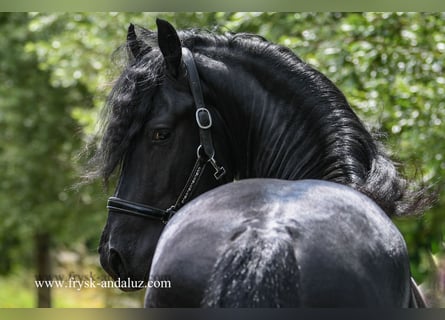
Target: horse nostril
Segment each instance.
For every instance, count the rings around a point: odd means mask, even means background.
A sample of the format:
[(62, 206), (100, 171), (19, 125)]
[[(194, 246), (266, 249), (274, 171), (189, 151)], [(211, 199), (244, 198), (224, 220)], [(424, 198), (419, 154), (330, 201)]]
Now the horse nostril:
[(113, 248), (109, 248), (109, 254), (108, 261), (110, 269), (112, 270), (116, 277), (116, 278), (121, 276), (121, 275), (125, 274), (125, 270), (123, 260), (121, 256), (117, 250)]

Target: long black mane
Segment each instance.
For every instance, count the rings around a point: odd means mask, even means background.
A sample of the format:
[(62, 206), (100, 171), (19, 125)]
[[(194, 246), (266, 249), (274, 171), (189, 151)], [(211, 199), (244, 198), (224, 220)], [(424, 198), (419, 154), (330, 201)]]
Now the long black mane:
[[(210, 59), (224, 62), (226, 66), (238, 69), (237, 84), (225, 79), (213, 80), (212, 87), (227, 93), (239, 107), (239, 112), (247, 124), (247, 137), (239, 149), (247, 151), (237, 169), (237, 178), (261, 177), (293, 180), (302, 179), (323, 179), (351, 186), (367, 195), (380, 205), (387, 214), (399, 216), (420, 213), (431, 203), (424, 189), (409, 181), (402, 176), (381, 145), (374, 139), (351, 109), (345, 97), (332, 82), (304, 62), (288, 49), (271, 43), (258, 36), (243, 34), (228, 34), (220, 35), (198, 30), (179, 31), (181, 43), (195, 54), (198, 69), (203, 68), (203, 60)], [(131, 146), (132, 140), (142, 127), (150, 112), (150, 104), (158, 86), (162, 84), (165, 72), (162, 56), (156, 45), (156, 34), (139, 27), (137, 40), (144, 53), (136, 57), (129, 56), (127, 64), (109, 96), (102, 122), (102, 140), (91, 162), (93, 168), (89, 176), (101, 176), (106, 182), (118, 166)], [(229, 114), (235, 112), (214, 106), (230, 124)], [(212, 77), (202, 74), (204, 81), (210, 81)], [(259, 103), (246, 103), (253, 98)]]

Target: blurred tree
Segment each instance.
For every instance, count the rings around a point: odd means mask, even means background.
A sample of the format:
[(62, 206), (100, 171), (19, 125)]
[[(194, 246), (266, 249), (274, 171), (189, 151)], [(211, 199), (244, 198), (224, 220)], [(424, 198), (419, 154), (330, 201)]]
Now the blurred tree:
[[(76, 197), (68, 196), (61, 185), (74, 180), (71, 156), (83, 138), (94, 131), (98, 111), (102, 105), (111, 80), (120, 72), (120, 55), (111, 55), (125, 40), (127, 26), (131, 22), (153, 30), (156, 16), (169, 20), (178, 28), (198, 27), (225, 32), (252, 32), (290, 48), (303, 59), (328, 76), (345, 94), (354, 109), (370, 128), (383, 134), (383, 141), (400, 161), (402, 169), (409, 175), (443, 187), (445, 183), (445, 103), (442, 98), (445, 90), (444, 64), (445, 42), (445, 14), (401, 13), (221, 13), (63, 13), (2, 15), (1, 29), (7, 37), (0, 39), (2, 80), (1, 95), (8, 98), (0, 102), (0, 124), (6, 126), (6, 140), (0, 144), (2, 166), (6, 158), (9, 162), (2, 183), (1, 207), (9, 209), (0, 213), (11, 218), (2, 224), (12, 227), (27, 225), (60, 228), (60, 216), (70, 215), (64, 208), (75, 208), (71, 204)], [(417, 280), (423, 281), (434, 272), (434, 258), (444, 254), (443, 238), (445, 227), (445, 195), (441, 194), (438, 205), (421, 217), (396, 222), (403, 232), (409, 248), (413, 273)], [(75, 120), (84, 128), (77, 137), (73, 137), (76, 125)], [(6, 243), (17, 243), (19, 231)], [(101, 224), (97, 224), (94, 231), (100, 233)], [(4, 70), (9, 70), (8, 76), (3, 79)], [(39, 185), (39, 197), (33, 198)], [(42, 158), (49, 159), (42, 165)], [(55, 162), (50, 162), (52, 153)]]
[[(2, 138), (0, 142), (0, 222), (0, 235), (2, 251), (1, 272), (6, 273), (16, 264), (34, 265), (37, 277), (51, 277), (51, 266), (50, 249), (56, 243), (69, 243), (97, 235), (97, 227), (103, 220), (94, 214), (94, 205), (86, 189), (79, 193), (73, 193), (70, 188), (77, 182), (79, 173), (73, 160), (82, 143), (78, 124), (71, 116), (71, 112), (76, 105), (92, 105), (88, 100), (89, 95), (85, 88), (80, 85), (65, 88), (52, 86), (50, 82), (50, 73), (39, 68), (36, 55), (25, 51), (25, 43), (36, 41), (42, 35), (28, 31), (29, 17), (27, 13), (0, 13), (0, 32), (4, 35), (0, 40), (0, 126), (2, 130)], [(40, 288), (38, 292), (38, 306), (50, 306), (50, 288)]]

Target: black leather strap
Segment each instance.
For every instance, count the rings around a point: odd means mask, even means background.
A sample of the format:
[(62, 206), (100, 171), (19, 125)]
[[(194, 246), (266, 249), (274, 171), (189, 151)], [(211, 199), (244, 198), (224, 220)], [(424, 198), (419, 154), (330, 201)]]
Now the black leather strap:
[(125, 213), (129, 214), (162, 221), (166, 221), (169, 219), (173, 212), (169, 212), (165, 210), (161, 210), (147, 205), (133, 202), (122, 199), (115, 197), (109, 197), (107, 204), (107, 209), (110, 211), (114, 211), (118, 213)]
[(201, 88), (199, 75), (196, 66), (193, 56), (190, 50), (184, 47), (182, 49), (182, 58), (186, 68), (190, 87), (194, 99), (196, 110), (196, 120), (199, 128), (200, 136), (200, 141), (203, 148), (204, 153), (209, 159), (214, 157), (215, 153), (211, 134), (212, 120), (209, 110), (205, 107)]

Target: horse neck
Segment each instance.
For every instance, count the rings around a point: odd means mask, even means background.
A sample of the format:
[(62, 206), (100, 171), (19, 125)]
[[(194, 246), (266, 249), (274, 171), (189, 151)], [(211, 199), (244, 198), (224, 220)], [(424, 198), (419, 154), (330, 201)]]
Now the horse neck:
[(332, 83), (317, 72), (309, 68), (303, 70), (283, 70), (282, 74), (270, 69), (265, 69), (264, 65), (250, 66), (247, 71), (244, 63), (227, 65), (216, 71), (209, 70), (202, 73), (213, 73), (213, 85), (210, 84), (214, 103), (225, 122), (231, 138), (231, 150), (235, 153), (237, 178), (254, 178), (258, 177), (288, 179), (324, 179), (351, 184), (361, 184), (366, 177), (375, 149), (371, 137), (348, 105), (344, 97)]

